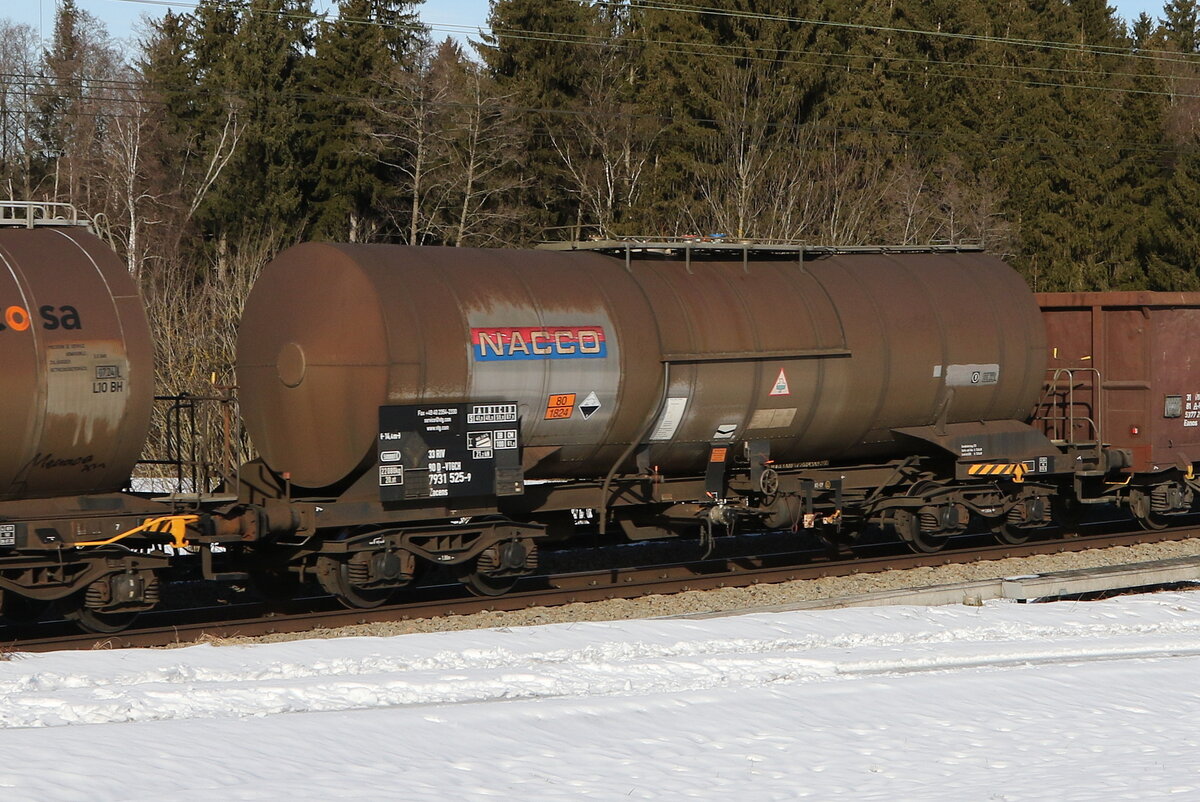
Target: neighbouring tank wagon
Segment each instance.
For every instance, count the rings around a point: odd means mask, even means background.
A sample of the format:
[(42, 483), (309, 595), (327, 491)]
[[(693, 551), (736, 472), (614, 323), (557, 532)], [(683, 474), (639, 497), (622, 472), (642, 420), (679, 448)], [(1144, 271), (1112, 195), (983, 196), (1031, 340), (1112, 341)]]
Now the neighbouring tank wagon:
[(0, 227), (0, 368), (6, 380), (0, 398), (0, 499), (29, 499), (116, 491), (125, 486), (147, 436), (154, 385), (153, 348), (145, 310), (127, 269), (107, 245), (80, 225), (31, 228)]

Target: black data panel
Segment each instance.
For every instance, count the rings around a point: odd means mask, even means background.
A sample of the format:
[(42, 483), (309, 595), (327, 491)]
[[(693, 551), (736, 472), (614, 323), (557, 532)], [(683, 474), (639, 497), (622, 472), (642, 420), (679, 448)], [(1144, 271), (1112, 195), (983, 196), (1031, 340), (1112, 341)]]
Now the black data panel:
[(381, 502), (419, 499), (516, 495), (524, 492), (519, 447), (520, 429), (516, 403), (397, 405), (379, 407), (378, 470)]

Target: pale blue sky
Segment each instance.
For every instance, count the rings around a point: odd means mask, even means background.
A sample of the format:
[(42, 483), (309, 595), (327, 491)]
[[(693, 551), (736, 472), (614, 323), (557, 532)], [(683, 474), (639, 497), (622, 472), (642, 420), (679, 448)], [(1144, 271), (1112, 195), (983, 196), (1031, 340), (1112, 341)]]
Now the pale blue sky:
[[(426, 0), (421, 12), (423, 19), (434, 28), (435, 39), (447, 35), (475, 35), (476, 30), (485, 23), (489, 5), (488, 0)], [(132, 37), (135, 33), (137, 22), (143, 15), (159, 16), (172, 4), (167, 0), (76, 0), (77, 6), (88, 11), (103, 21), (114, 38)], [(46, 38), (52, 31), (56, 0), (0, 0), (0, 17), (33, 26)], [(1161, 14), (1163, 2), (1147, 0), (1120, 0), (1114, 3), (1110, 1), (1110, 5), (1115, 5), (1123, 18), (1132, 19), (1144, 10), (1154, 18)], [(314, 0), (314, 7), (320, 10), (331, 5), (330, 0)], [(194, 6), (195, 2), (184, 2), (174, 6), (178, 10), (186, 10)]]
[[(195, 1), (174, 4), (166, 0), (76, 0), (76, 5), (92, 14), (105, 23), (111, 35), (121, 38), (135, 36), (138, 21), (143, 15), (161, 16), (169, 6), (181, 12), (195, 7)], [(489, 8), (489, 0), (426, 0), (421, 10), (422, 18), (434, 28), (434, 37), (439, 39), (446, 35), (475, 35), (478, 28), (484, 24)], [(46, 39), (52, 32), (57, 0), (0, 0), (0, 17), (34, 26)], [(313, 5), (317, 11), (325, 10), (333, 4), (332, 0), (314, 0)]]

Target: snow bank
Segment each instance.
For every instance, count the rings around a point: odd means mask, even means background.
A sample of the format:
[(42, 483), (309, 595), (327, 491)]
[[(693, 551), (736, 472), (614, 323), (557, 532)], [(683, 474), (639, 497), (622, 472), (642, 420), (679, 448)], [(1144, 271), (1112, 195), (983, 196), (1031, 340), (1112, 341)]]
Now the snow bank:
[(1200, 594), (1164, 594), (1100, 602), (1028, 606), (1001, 602), (978, 608), (880, 608), (756, 615), (700, 621), (632, 621), (258, 645), (21, 656), (0, 666), (0, 785), (10, 799), (187, 799), (348, 798), (415, 799), (823, 799), (840, 794), (860, 799), (1134, 799), (1200, 795), (1200, 704), (1195, 679), (1200, 668)]

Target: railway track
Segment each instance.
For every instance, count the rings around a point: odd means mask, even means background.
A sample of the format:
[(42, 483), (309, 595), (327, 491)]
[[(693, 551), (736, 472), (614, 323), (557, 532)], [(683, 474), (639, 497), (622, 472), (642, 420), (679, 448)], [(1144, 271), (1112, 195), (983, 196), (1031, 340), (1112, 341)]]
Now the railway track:
[(145, 614), (136, 628), (117, 634), (83, 634), (71, 631), (70, 624), (51, 622), (36, 631), (0, 633), (5, 650), (35, 652), (75, 649), (157, 647), (219, 639), (314, 631), (353, 625), (564, 605), (575, 603), (820, 578), (1052, 554), (1200, 537), (1200, 524), (1158, 531), (1106, 532), (1050, 539), (1019, 545), (985, 545), (927, 554), (899, 554), (878, 549), (879, 553), (838, 559), (809, 553), (747, 555), (702, 559), (687, 564), (614, 568), (531, 577), (502, 597), (462, 596), (460, 586), (421, 587), (419, 599), (368, 610), (330, 609), (330, 599), (298, 600), (281, 609), (255, 603)]

